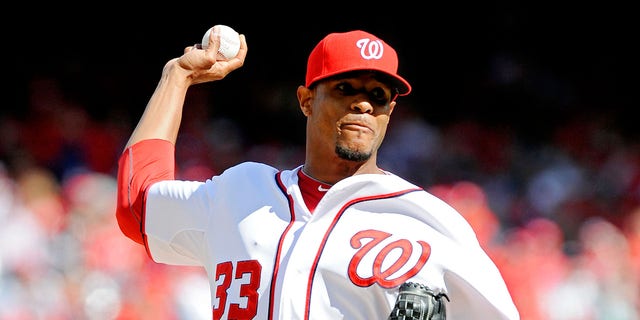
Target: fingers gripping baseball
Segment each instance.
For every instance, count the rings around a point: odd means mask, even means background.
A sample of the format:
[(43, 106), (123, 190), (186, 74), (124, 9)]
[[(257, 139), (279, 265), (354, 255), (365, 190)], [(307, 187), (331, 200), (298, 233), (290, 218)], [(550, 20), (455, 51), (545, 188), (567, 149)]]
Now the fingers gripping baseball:
[(227, 59), (220, 55), (219, 51), (221, 44), (220, 32), (216, 29), (220, 28), (217, 26), (212, 28), (213, 32), (208, 32), (208, 44), (197, 44), (185, 48), (183, 55), (177, 59), (177, 65), (181, 68), (191, 72), (191, 78), (193, 83), (200, 83), (222, 79), (231, 72), (243, 66), (247, 51), (247, 45), (245, 35), (238, 35), (239, 41), (239, 47), (237, 53), (234, 57)]

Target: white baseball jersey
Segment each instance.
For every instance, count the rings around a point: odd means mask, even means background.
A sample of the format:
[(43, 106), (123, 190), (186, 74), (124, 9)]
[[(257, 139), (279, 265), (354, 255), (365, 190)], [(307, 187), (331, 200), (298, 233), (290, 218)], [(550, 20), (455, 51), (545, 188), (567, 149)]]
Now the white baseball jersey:
[(170, 264), (203, 266), (209, 275), (214, 319), (386, 319), (393, 307), (400, 285), (407, 281), (418, 282), (448, 296), (447, 319), (520, 319), (499, 271), (480, 246), (472, 229), (465, 219), (449, 205), (418, 187), (390, 173), (356, 175), (340, 181), (330, 188), (312, 213), (307, 209), (299, 189), (297, 171), (301, 169), (281, 171), (263, 164), (247, 162), (235, 166), (205, 182), (165, 181), (154, 183), (147, 192), (144, 226), (149, 251), (154, 261)]

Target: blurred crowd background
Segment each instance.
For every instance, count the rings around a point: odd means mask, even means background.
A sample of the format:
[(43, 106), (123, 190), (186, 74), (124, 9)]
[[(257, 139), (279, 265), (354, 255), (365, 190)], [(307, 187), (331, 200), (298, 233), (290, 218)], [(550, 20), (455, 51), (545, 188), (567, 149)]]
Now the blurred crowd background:
[(201, 269), (153, 264), (143, 249), (123, 236), (114, 221), (116, 161), (156, 84), (165, 61), (181, 54), (184, 47), (198, 42), (211, 24), (228, 24), (248, 37), (249, 52), (245, 66), (221, 82), (193, 87), (188, 96), (177, 150), (178, 174), (185, 179), (205, 179), (242, 160), (261, 161), (286, 170), (303, 163), (304, 119), (297, 107), (295, 88), (303, 82), (307, 54), (326, 32), (363, 28), (386, 39), (400, 54), (400, 71), (413, 85), (414, 93), (400, 99), (380, 154), (380, 165), (424, 187), (459, 210), (474, 227), (482, 244), (500, 269), (524, 320), (640, 320), (640, 129), (637, 123), (638, 104), (634, 20), (631, 9), (617, 6), (530, 5), (505, 2), (469, 8), (431, 6), (420, 10), (399, 6), (396, 14), (383, 7), (345, 12), (343, 6), (331, 5), (295, 15), (269, 14), (251, 19), (240, 14), (209, 14), (135, 13), (120, 7), (106, 8), (99, 14), (54, 14), (41, 7), (40, 15), (30, 14), (31, 29), (11, 33), (5, 102), (0, 115), (0, 320), (61, 319), (211, 319), (209, 288)]

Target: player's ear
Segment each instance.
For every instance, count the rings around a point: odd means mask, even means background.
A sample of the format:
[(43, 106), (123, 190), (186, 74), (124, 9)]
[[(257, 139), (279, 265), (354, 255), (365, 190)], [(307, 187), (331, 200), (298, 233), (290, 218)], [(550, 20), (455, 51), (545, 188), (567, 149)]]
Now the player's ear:
[(396, 101), (394, 100), (395, 101), (391, 101), (389, 105), (389, 115), (391, 115), (396, 105)]
[(309, 116), (310, 115), (312, 110), (311, 107), (311, 103), (313, 94), (312, 90), (301, 85), (300, 85), (297, 90), (297, 96), (299, 103), (299, 105), (302, 111), (305, 116)]

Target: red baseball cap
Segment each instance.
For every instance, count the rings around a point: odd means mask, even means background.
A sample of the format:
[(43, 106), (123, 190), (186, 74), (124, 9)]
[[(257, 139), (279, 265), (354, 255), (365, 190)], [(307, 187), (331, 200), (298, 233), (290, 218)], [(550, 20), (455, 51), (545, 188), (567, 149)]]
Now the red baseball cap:
[(308, 59), (306, 78), (306, 88), (318, 81), (342, 73), (361, 70), (371, 70), (380, 72), (387, 75), (396, 82), (397, 88), (401, 96), (409, 94), (411, 90), (410, 83), (397, 74), (398, 64), (398, 59), (396, 51), (384, 41), (369, 33), (359, 30), (340, 33), (330, 33), (315, 46)]

